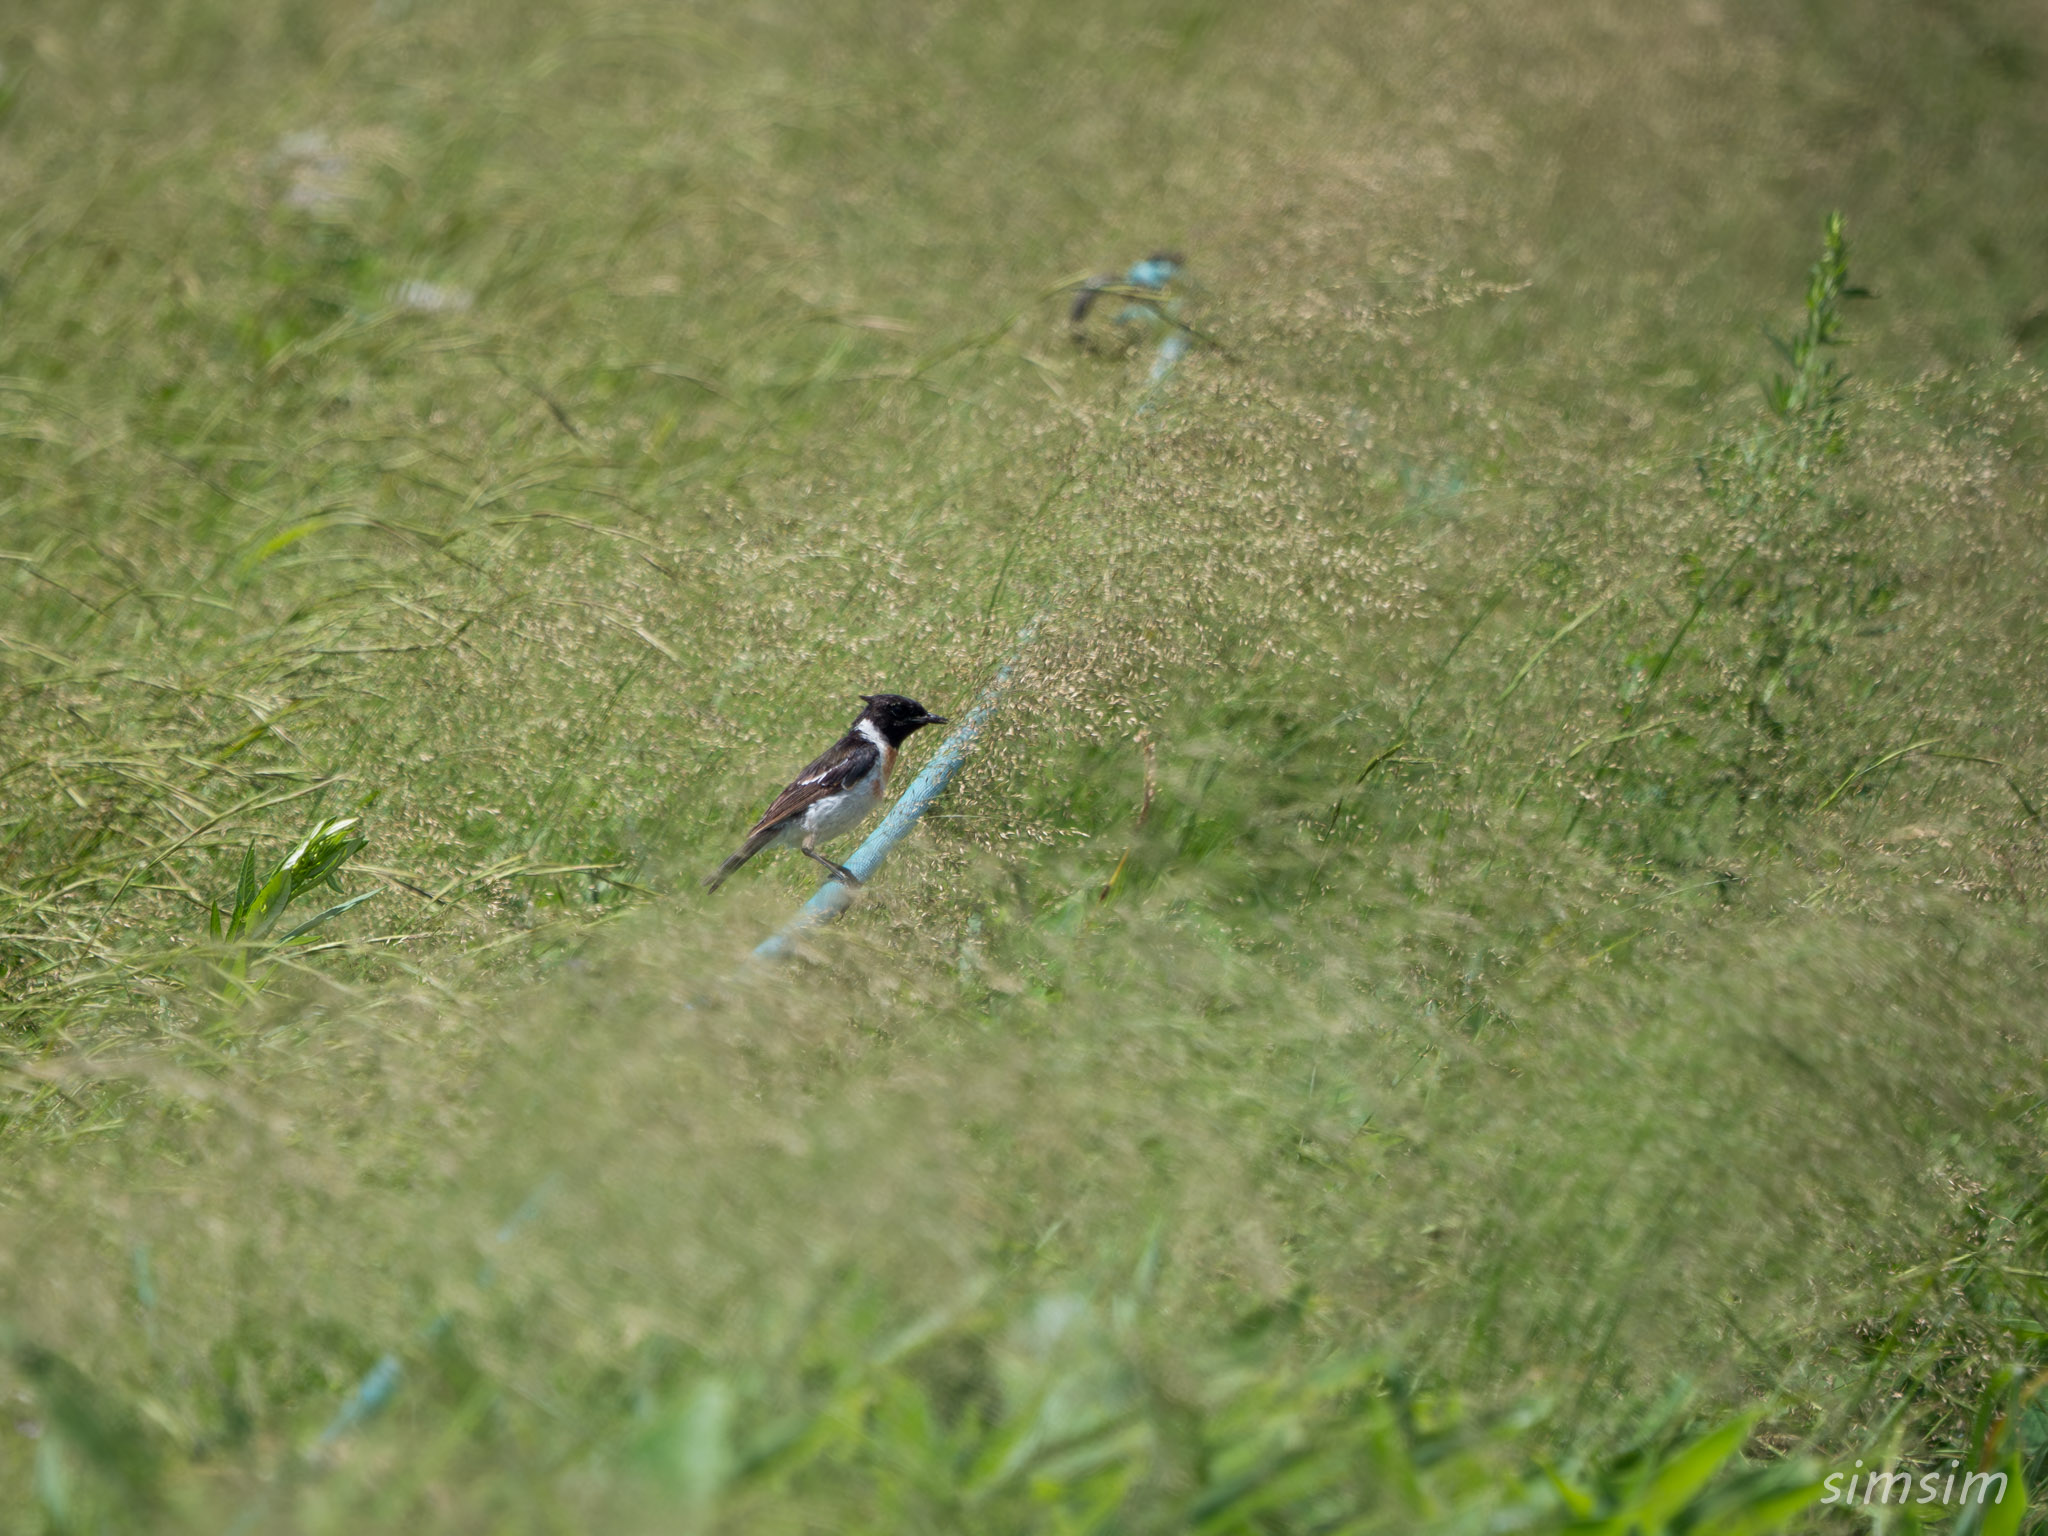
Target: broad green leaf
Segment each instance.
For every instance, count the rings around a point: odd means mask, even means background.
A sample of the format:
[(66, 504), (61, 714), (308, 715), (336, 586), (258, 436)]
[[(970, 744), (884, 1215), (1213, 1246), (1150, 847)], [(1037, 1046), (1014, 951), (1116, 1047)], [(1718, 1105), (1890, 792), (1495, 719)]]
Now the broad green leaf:
[(322, 923), (372, 899), (380, 891), (372, 889), (333, 905), (296, 926), (281, 936), (279, 942), (288, 944)]
[(1793, 1518), (1813, 1505), (1823, 1493), (1824, 1483), (1817, 1479), (1793, 1489), (1782, 1489), (1766, 1494), (1747, 1507), (1725, 1513), (1692, 1529), (1690, 1536), (1764, 1536), (1784, 1529)]
[(253, 896), (243, 930), (245, 935), (259, 939), (265, 937), (281, 916), (288, 901), (290, 870), (282, 865)]
[(1752, 1412), (1735, 1418), (1686, 1447), (1656, 1473), (1629, 1511), (1646, 1531), (1661, 1531), (1705, 1486), (1725, 1462), (1741, 1448), (1758, 1416)]
[(301, 522), (283, 531), (265, 542), (245, 557), (240, 566), (240, 574), (246, 576), (271, 557), (312, 533), (333, 523), (331, 518), (319, 517)]
[(2000, 1463), (1997, 1470), (2006, 1474), (2007, 1482), (1998, 1501), (1986, 1507), (1980, 1529), (1983, 1536), (2017, 1536), (2028, 1508), (2028, 1500), (2020, 1458), (2015, 1449)]
[(238, 879), (235, 898), (228, 928), (228, 937), (237, 937), (247, 926), (248, 914), (255, 898), (258, 887), (256, 875), (255, 846), (253, 840), (245, 852)]
[(1594, 1501), (1591, 1495), (1572, 1484), (1550, 1463), (1543, 1462), (1540, 1467), (1549, 1483), (1567, 1509), (1575, 1518), (1583, 1520), (1591, 1516), (1594, 1509)]

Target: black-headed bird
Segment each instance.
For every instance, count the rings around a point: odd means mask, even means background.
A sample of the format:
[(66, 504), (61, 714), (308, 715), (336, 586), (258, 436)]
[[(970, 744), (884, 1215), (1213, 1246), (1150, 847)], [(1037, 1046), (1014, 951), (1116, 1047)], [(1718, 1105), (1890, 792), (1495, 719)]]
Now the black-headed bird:
[(776, 798), (734, 854), (705, 882), (706, 891), (715, 891), (736, 869), (770, 846), (794, 847), (851, 885), (861, 884), (849, 870), (817, 851), (816, 844), (842, 836), (866, 820), (883, 801), (901, 744), (923, 726), (948, 723), (945, 717), (932, 714), (914, 699), (892, 693), (862, 696), (865, 707), (843, 736), (809, 765)]

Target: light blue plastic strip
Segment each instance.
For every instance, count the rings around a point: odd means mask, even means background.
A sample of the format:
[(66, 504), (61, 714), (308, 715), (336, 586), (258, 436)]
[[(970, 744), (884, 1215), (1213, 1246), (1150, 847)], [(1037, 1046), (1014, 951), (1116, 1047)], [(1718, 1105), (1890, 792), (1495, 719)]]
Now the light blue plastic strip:
[[(893, 846), (905, 836), (950, 783), (995, 712), (1008, 687), (1019, 658), (1034, 637), (1040, 620), (1035, 618), (1019, 634), (1009, 660), (1005, 662), (965, 716), (954, 725), (931, 760), (905, 790), (877, 828), (843, 864), (863, 883), (872, 878)], [(753, 950), (755, 959), (772, 960), (787, 957), (801, 933), (840, 916), (854, 901), (858, 891), (842, 880), (830, 877), (784, 927)]]
[(381, 1357), (353, 1390), (318, 1438), (316, 1448), (322, 1450), (330, 1448), (351, 1431), (377, 1416), (396, 1395), (403, 1382), (403, 1366), (397, 1355), (387, 1353)]
[(1162, 381), (1188, 349), (1189, 344), (1186, 331), (1177, 329), (1168, 333), (1160, 344), (1149, 372), (1149, 382), (1155, 386)]
[[(383, 1354), (356, 1386), (313, 1444), (316, 1452), (328, 1451), (347, 1435), (379, 1415), (397, 1395), (404, 1382), (404, 1365), (397, 1353)], [(536, 1187), (493, 1236), (497, 1246), (506, 1245), (538, 1212), (543, 1200), (560, 1178), (552, 1172)], [(421, 1339), (435, 1343), (452, 1331), (453, 1317), (444, 1311), (419, 1331)], [(487, 1256), (478, 1271), (477, 1286), (488, 1290), (496, 1278), (495, 1262)]]

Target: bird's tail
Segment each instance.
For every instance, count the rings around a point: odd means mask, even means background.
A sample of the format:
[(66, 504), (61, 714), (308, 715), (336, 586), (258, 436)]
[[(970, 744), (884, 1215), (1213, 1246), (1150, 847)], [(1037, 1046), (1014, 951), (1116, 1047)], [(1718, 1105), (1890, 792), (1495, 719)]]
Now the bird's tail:
[(758, 834), (749, 838), (734, 855), (725, 860), (718, 870), (704, 881), (704, 887), (707, 893), (714, 892), (737, 870), (769, 844), (773, 840), (774, 832)]

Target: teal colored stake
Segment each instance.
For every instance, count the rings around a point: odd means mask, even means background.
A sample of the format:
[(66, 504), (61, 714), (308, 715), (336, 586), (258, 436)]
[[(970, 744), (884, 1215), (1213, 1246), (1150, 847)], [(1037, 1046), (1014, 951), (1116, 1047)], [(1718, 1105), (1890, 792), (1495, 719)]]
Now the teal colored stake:
[[(1009, 684), (1019, 657), (1034, 638), (1040, 619), (1034, 618), (1019, 634), (1010, 659), (1004, 663), (971, 708), (945, 738), (937, 752), (899, 798), (879, 826), (845, 862), (845, 867), (864, 883), (871, 879), (895, 844), (909, 832), (964, 764), (971, 748), (993, 716)], [(787, 958), (801, 933), (838, 917), (855, 901), (856, 889), (838, 878), (829, 878), (783, 928), (759, 945), (753, 953), (758, 960)]]
[(1185, 331), (1176, 329), (1168, 334), (1161, 342), (1149, 371), (1149, 383), (1155, 387), (1162, 381), (1188, 349), (1188, 337)]
[(326, 1451), (351, 1431), (375, 1417), (396, 1395), (403, 1381), (403, 1366), (397, 1355), (388, 1353), (380, 1358), (354, 1389), (316, 1441), (316, 1450)]
[[(340, 1440), (381, 1413), (397, 1395), (404, 1382), (404, 1365), (397, 1353), (387, 1353), (380, 1357), (353, 1389), (314, 1443), (315, 1454), (331, 1450)], [(558, 1181), (559, 1175), (549, 1174), (494, 1234), (493, 1243), (502, 1248), (539, 1212), (542, 1201)], [(453, 1329), (453, 1316), (443, 1311), (419, 1331), (420, 1340), (436, 1344)], [(496, 1277), (495, 1260), (487, 1255), (477, 1275), (478, 1289), (489, 1289)]]

